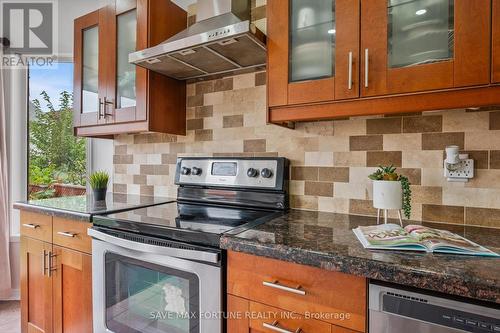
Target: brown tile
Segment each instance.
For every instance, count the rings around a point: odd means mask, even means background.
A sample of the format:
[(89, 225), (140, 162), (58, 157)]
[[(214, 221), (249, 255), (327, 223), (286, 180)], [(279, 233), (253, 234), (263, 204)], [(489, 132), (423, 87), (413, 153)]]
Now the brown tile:
[(386, 134), (401, 133), (402, 129), (402, 117), (392, 117), (390, 118), (381, 118), (367, 119), (366, 123), (367, 127), (367, 134)]
[(456, 224), (464, 224), (464, 207), (456, 206), (436, 205), (422, 204), (422, 220), (426, 221)]
[(199, 130), (195, 130), (195, 141), (212, 141), (213, 139), (213, 132), (211, 129), (207, 129), (205, 130), (201, 129)]
[(140, 195), (153, 196), (154, 194), (154, 186), (153, 186), (144, 185), (140, 186)]
[(304, 193), (305, 195), (318, 196), (328, 197), (332, 197), (333, 195), (333, 183), (325, 182), (313, 182), (307, 181), (305, 182)]
[(293, 195), (291, 196), (290, 197), (290, 204), (292, 208), (302, 209), (313, 210), (317, 210), (318, 208), (318, 198), (315, 196), (299, 196)]
[(203, 129), (204, 122), (202, 117), (197, 119), (189, 119), (187, 120), (186, 129), (188, 130), (192, 130)]
[(349, 140), (350, 147), (350, 151), (366, 151), (379, 150), (383, 150), (383, 135), (368, 135), (366, 136), (350, 136)]
[(113, 163), (116, 164), (132, 164), (133, 162), (133, 155), (114, 155), (113, 158)]
[(258, 72), (260, 73), (256, 73), (255, 78), (255, 86), (259, 86), (267, 84), (266, 83), (266, 72)]
[(192, 96), (188, 96), (187, 99), (187, 107), (191, 107), (202, 106), (204, 100), (203, 95), (196, 95)]
[(465, 222), (466, 225), (471, 225), (487, 227), (500, 228), (500, 209), (476, 208), (466, 207), (465, 214), (466, 215)]
[(191, 26), (196, 23), (196, 15), (191, 15), (193, 16), (188, 16), (187, 19), (187, 25), (190, 26)]
[(177, 154), (173, 154), (169, 153), (170, 154), (161, 154), (162, 164), (176, 164), (177, 158)]
[(291, 179), (294, 180), (302, 180), (317, 181), (318, 179), (318, 167), (307, 167), (300, 166), (296, 167), (292, 167), (291, 175)]
[(213, 81), (207, 81), (205, 82), (200, 82), (196, 84), (195, 89), (195, 93), (196, 95), (200, 95), (213, 92), (214, 88), (214, 84)]
[(195, 117), (198, 118), (212, 117), (213, 115), (213, 106), (211, 105), (207, 106), (195, 107)]
[(422, 134), (422, 150), (444, 150), (446, 146), (452, 145), (456, 145), (460, 147), (464, 147), (465, 141), (465, 133), (461, 132), (455, 132), (453, 133), (426, 133)]
[(417, 168), (398, 168), (396, 173), (403, 175), (407, 177), (411, 185), (420, 185), (421, 183), (422, 173), (421, 169)]
[[(485, 150), (484, 151), (478, 150), (474, 150), (469, 151), (460, 151), (460, 153), (467, 154), (469, 154), (469, 158), (474, 159), (474, 167), (477, 169), (488, 169), (489, 152)], [(443, 151), (443, 158), (445, 154)]]
[(357, 215), (365, 215), (376, 216), (377, 211), (373, 206), (373, 204), (371, 200), (350, 199), (349, 202), (349, 213)]
[(387, 166), (392, 165), (399, 168), (402, 164), (402, 151), (368, 151), (367, 154), (367, 166), (370, 167)]
[(265, 152), (266, 150), (266, 140), (264, 139), (257, 139), (255, 140), (244, 140), (244, 147), (243, 151), (246, 152)]
[(113, 184), (113, 192), (120, 193), (127, 193), (127, 184)]
[(500, 150), (493, 150), (491, 151), (490, 152), (490, 169), (500, 169)]
[(115, 154), (118, 155), (126, 155), (127, 153), (127, 145), (117, 145), (113, 148), (115, 149)]
[(139, 185), (146, 185), (147, 183), (147, 179), (146, 175), (134, 175), (133, 178), (133, 183)]
[(235, 115), (231, 116), (224, 116), (223, 119), (223, 126), (224, 128), (241, 127), (243, 126), (243, 115)]
[(491, 112), (490, 115), (490, 122), (489, 126), (490, 130), (500, 130), (500, 111), (496, 112)]
[(412, 201), (413, 203), (442, 205), (442, 187), (438, 186), (411, 186), (412, 196)]
[(319, 167), (319, 173), (318, 177), (319, 181), (336, 182), (349, 182), (349, 168), (347, 167)]
[(140, 174), (143, 175), (155, 175), (155, 166), (153, 165), (140, 165)]
[(403, 133), (415, 133), (436, 132), (442, 132), (442, 115), (434, 115), (432, 116), (403, 117)]
[(230, 78), (226, 78), (215, 80), (214, 85), (214, 92), (231, 90), (233, 89), (233, 79), (231, 76)]

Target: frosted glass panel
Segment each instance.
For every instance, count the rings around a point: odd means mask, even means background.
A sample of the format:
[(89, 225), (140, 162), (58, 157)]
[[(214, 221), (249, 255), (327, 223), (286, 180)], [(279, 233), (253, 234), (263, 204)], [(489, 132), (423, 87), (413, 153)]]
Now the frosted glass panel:
[(97, 26), (83, 31), (83, 55), (82, 94), (82, 113), (97, 112), (99, 108), (98, 85), (98, 58), (99, 48), (98, 37), (99, 31)]
[(136, 10), (133, 10), (117, 17), (117, 108), (133, 107), (136, 106), (136, 72), (135, 65), (129, 63), (128, 58), (129, 53), (136, 51), (136, 33), (137, 21)]
[(454, 34), (454, 0), (388, 0), (388, 63), (389, 67), (402, 67), (435, 62), (446, 60), (453, 58)]
[(335, 51), (335, 2), (331, 0), (290, 0), (290, 66), (289, 81), (293, 82), (297, 81), (308, 80), (330, 77), (334, 75)]

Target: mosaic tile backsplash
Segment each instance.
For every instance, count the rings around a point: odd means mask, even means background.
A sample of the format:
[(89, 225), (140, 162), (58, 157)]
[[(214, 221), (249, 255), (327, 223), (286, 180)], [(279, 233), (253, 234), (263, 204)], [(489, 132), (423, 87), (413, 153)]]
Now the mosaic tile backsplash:
[[(372, 186), (368, 176), (379, 164), (394, 165), (411, 180), (413, 196), (412, 219), (448, 223), (474, 225), (500, 228), (500, 110), (479, 111), (457, 110), (435, 111), (386, 117), (355, 118), (331, 121), (297, 123), (294, 130), (266, 123), (266, 72), (258, 72), (187, 85), (187, 136), (156, 134), (119, 135), (114, 138), (114, 192), (175, 197), (177, 188), (174, 184), (175, 164), (177, 156), (283, 156), (291, 160), (291, 204), (293, 208), (363, 215), (376, 215), (371, 203)], [(466, 183), (449, 183), (443, 176), (444, 147), (453, 144), (462, 147), (475, 161), (475, 178)], [(259, 13), (258, 22), (265, 27), (262, 6), (257, 6), (252, 13)]]

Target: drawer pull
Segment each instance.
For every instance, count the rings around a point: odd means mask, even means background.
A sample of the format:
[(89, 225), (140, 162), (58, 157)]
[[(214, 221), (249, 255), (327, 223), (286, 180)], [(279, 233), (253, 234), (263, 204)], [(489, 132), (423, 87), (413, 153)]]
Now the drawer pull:
[(277, 281), (271, 282), (263, 281), (263, 285), (269, 287), (273, 288), (278, 289), (296, 294), (304, 296), (306, 294), (305, 290), (302, 290), (302, 288), (300, 285), (295, 288), (291, 287), (285, 286), (281, 284)]
[(62, 236), (73, 238), (78, 234), (76, 233), (64, 232), (60, 231), (56, 233)]
[(35, 229), (40, 227), (40, 225), (34, 224), (27, 224), (23, 223), (22, 226), (32, 229)]
[(280, 333), (298, 333), (302, 332), (301, 328), (299, 328), (294, 331), (292, 331), (279, 327), (279, 325), (278, 321), (275, 321), (271, 324), (265, 322), (263, 323), (263, 327)]

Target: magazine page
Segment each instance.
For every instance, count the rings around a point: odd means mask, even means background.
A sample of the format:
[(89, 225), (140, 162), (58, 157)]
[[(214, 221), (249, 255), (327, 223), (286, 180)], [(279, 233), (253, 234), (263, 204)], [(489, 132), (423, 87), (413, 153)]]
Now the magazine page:
[(354, 232), (365, 248), (380, 249), (397, 249), (420, 250), (420, 251), (425, 250), (425, 245), (419, 244), (418, 239), (415, 238), (404, 229), (398, 225), (394, 224), (381, 224), (383, 225), (367, 226), (362, 226), (353, 230)]
[(449, 231), (436, 229), (418, 225), (409, 225), (404, 228), (407, 233), (410, 234), (415, 241), (422, 243), (428, 248), (436, 252), (438, 252), (472, 254), (495, 255), (495, 253), (477, 244)]

